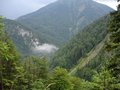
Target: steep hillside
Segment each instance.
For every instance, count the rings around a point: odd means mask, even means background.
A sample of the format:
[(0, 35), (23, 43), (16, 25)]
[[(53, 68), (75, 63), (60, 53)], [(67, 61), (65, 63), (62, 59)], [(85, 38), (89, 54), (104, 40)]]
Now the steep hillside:
[[(10, 36), (16, 46), (18, 50), (19, 51), (20, 51), (23, 56), (24, 54), (24, 56), (33, 54), (38, 55), (36, 54), (41, 55), (46, 55), (44, 54), (55, 52), (53, 51), (57, 50), (57, 47), (48, 43), (48, 41), (42, 38), (41, 39), (41, 35), (34, 32), (30, 29), (26, 27), (15, 21), (6, 19), (4, 21), (6, 33), (9, 35), (9, 38)], [(45, 48), (46, 46), (46, 50)]]
[[(105, 66), (106, 66), (107, 61), (110, 59), (110, 58), (107, 53), (106, 54), (105, 47), (104, 48), (105, 44), (104, 42), (104, 46), (101, 46), (98, 48), (100, 51), (94, 54), (95, 53), (91, 53), (90, 56), (85, 56), (87, 57), (80, 59), (83, 61), (79, 62), (79, 63), (76, 67), (78, 68), (75, 68), (71, 69), (71, 73), (69, 74), (72, 74), (78, 77), (82, 78), (86, 80), (91, 81), (94, 74), (95, 76), (96, 72), (100, 72), (101, 69)], [(93, 50), (96, 52), (97, 49)], [(94, 56), (92, 59), (91, 56)]]
[(79, 70), (83, 68), (93, 59), (98, 55), (103, 48), (103, 47), (105, 44), (106, 39), (105, 39), (101, 42), (94, 48), (83, 58), (80, 59), (79, 61), (80, 61), (76, 67), (75, 67), (70, 71), (70, 75), (75, 75), (75, 74), (77, 71), (78, 68)]
[(109, 13), (112, 9), (104, 5), (98, 3), (91, 0), (59, 0), (37, 11), (27, 15), (21, 17), (17, 19), (21, 24), (25, 25), (30, 28), (31, 28), (32, 31), (37, 33), (41, 35), (42, 38), (47, 39), (51, 42), (50, 43), (54, 44), (58, 46), (60, 46), (64, 44), (67, 41), (75, 34), (79, 31), (84, 27), (92, 22), (97, 19)]
[(102, 67), (103, 66), (104, 66), (109, 59), (109, 57), (105, 51), (105, 48), (106, 42), (108, 39), (108, 35), (107, 35), (104, 40), (103, 40), (95, 47), (88, 53), (87, 54), (85, 57), (81, 58), (79, 59), (81, 60), (79, 60), (77, 65), (71, 69), (69, 74), (71, 75), (75, 75), (76, 76), (84, 79), (87, 80), (91, 81), (92, 78), (96, 71), (97, 71), (99, 72)]
[(59, 49), (52, 59), (51, 66), (51, 68), (53, 68), (57, 66), (61, 66), (65, 68), (70, 69), (75, 65), (76, 65), (81, 57), (84, 57), (82, 58), (86, 57), (87, 53), (88, 53), (97, 45), (104, 39), (107, 33), (107, 27), (108, 19), (109, 19), (106, 15), (106, 17), (100, 19), (89, 25), (80, 32), (66, 44), (63, 48)]

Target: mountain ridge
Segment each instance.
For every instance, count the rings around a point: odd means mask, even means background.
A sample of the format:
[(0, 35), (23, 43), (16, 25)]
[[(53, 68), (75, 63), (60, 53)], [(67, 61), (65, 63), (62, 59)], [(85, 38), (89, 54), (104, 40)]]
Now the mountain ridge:
[(103, 5), (91, 0), (59, 0), (55, 2), (51, 4), (50, 4), (47, 6), (40, 9), (35, 12), (21, 17), (17, 19), (17, 21), (29, 27), (35, 32), (40, 33), (44, 36), (41, 36), (46, 39), (49, 39), (50, 42), (58, 46), (62, 46), (66, 42), (72, 38), (73, 36), (74, 35), (81, 30), (87, 25), (91, 23), (95, 20), (107, 14), (111, 11), (113, 11), (114, 10), (110, 8), (105, 5)]
[(51, 60), (51, 68), (55, 68), (57, 66), (64, 67), (62, 68), (67, 68), (68, 70), (72, 68), (73, 67), (78, 63), (79, 59), (85, 56), (86, 56), (86, 54), (90, 52), (94, 47), (104, 39), (107, 34), (107, 24), (109, 19), (109, 15), (107, 16), (106, 16), (96, 21), (89, 25), (80, 32), (75, 36), (64, 46), (57, 51)]
[[(15, 21), (7, 19), (4, 19), (5, 30), (7, 34), (13, 41), (17, 48), (17, 49), (23, 56), (36, 55), (40, 56), (43, 55), (43, 56), (49, 54), (47, 53), (52, 53), (57, 50), (57, 47), (56, 47), (51, 44), (46, 40), (45, 40), (38, 35), (41, 35), (34, 32), (29, 28)], [(44, 46), (49, 47), (45, 49), (44, 47), (46, 47)]]

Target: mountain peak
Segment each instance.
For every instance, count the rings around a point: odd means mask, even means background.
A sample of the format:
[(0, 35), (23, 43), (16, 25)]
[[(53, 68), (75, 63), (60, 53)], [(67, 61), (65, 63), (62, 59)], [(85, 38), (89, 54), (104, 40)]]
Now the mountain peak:
[(54, 44), (58, 46), (60, 46), (62, 45), (71, 38), (72, 38), (72, 36), (82, 29), (87, 25), (94, 21), (95, 20), (107, 14), (113, 10), (107, 6), (100, 4), (92, 0), (58, 0), (58, 1), (38, 10), (38, 11), (32, 13), (28, 15), (23, 16), (18, 19), (18, 21), (26, 25), (26, 26), (31, 28), (34, 32), (39, 33), (40, 33), (46, 41), (47, 38), (49, 42)]
[(81, 3), (87, 3), (93, 1), (91, 0), (58, 0), (59, 3), (64, 4), (68, 4)]

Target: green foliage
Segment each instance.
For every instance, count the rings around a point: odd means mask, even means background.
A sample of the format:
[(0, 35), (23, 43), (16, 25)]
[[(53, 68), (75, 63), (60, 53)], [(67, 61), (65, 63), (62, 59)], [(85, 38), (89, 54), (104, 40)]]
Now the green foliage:
[(45, 78), (43, 79), (47, 78), (47, 71), (48, 73), (47, 69), (48, 71), (47, 66), (47, 60), (44, 58), (36, 57), (33, 56), (25, 58), (22, 62), (22, 64), (27, 73), (34, 75), (33, 76), (33, 78)]
[[(42, 88), (43, 87), (44, 89), (45, 83), (45, 82), (47, 79), (48, 75), (48, 71), (47, 60), (44, 58), (43, 58), (32, 56), (28, 57), (25, 58), (25, 59), (21, 61), (21, 64), (24, 69), (24, 76), (26, 81), (26, 85), (25, 85), (27, 89), (32, 90), (38, 90)], [(43, 81), (44, 81), (44, 82), (40, 82)]]
[(118, 11), (111, 13), (111, 19), (109, 25), (109, 31), (110, 37), (107, 45), (107, 49), (111, 54), (111, 59), (109, 60), (108, 69), (108, 71), (109, 69), (113, 77), (115, 77), (117, 80), (119, 84), (120, 82), (120, 62), (119, 64), (120, 60), (120, 12)]
[(91, 81), (92, 76), (95, 74), (95, 70), (87, 67), (84, 67), (81, 69), (78, 68), (76, 74), (75, 75), (81, 78), (86, 80)]
[(68, 74), (67, 70), (59, 67), (56, 67), (54, 70), (50, 79), (50, 83), (54, 83), (50, 86), (50, 90), (71, 90), (72, 88), (72, 83), (70, 81), (70, 76)]
[(39, 89), (44, 90), (41, 88), (45, 88), (45, 82), (41, 82), (41, 81), (37, 79), (45, 79), (43, 80), (47, 79), (48, 70), (47, 69), (47, 62), (45, 58), (31, 57), (27, 57), (26, 59), (22, 60), (22, 66), (18, 66), (21, 65), (19, 61), (19, 65), (18, 62), (19, 59), (13, 45), (12, 44), (9, 39), (6, 39), (6, 42), (4, 42), (4, 37), (2, 40), (1, 38), (0, 49), (0, 79), (1, 77), (0, 82), (0, 89), (3, 90), (3, 89), (8, 90), (12, 89), (13, 90), (28, 90), (26, 89), (31, 90), (41, 90)]
[(33, 86), (32, 90), (45, 90), (45, 86), (42, 79), (40, 79), (36, 80), (33, 84)]
[(94, 90), (114, 90), (113, 87), (113, 86), (115, 82), (115, 77), (112, 77), (112, 76), (108, 70), (103, 69), (100, 73), (97, 73), (97, 74), (93, 76), (93, 83), (95, 83), (94, 86)]
[(58, 51), (54, 56), (52, 59), (51, 66), (53, 68), (57, 66), (59, 66), (69, 69), (73, 67), (73, 66), (77, 64), (81, 57), (86, 57), (87, 53), (88, 53), (99, 43), (104, 39), (107, 33), (106, 31), (107, 29), (107, 21), (110, 19), (107, 17), (103, 17), (105, 18), (102, 18), (89, 25), (80, 32), (65, 45), (65, 46), (58, 50)]
[[(108, 64), (108, 61), (110, 58), (107, 54), (105, 50), (105, 47), (103, 46), (101, 51), (98, 53), (97, 54), (97, 55), (88, 62), (86, 64), (84, 67), (79, 69), (79, 67), (77, 70), (75, 75), (81, 78), (86, 80), (91, 81), (93, 76), (95, 73), (95, 71), (100, 72), (101, 68), (106, 65), (107, 62)], [(96, 48), (97, 50), (99, 49), (97, 48)]]
[(15, 47), (12, 42), (4, 32), (4, 27), (2, 23), (3, 23), (2, 19), (0, 17), (0, 89), (3, 90), (3, 89), (7, 90), (11, 89), (14, 90), (19, 88), (19, 86), (17, 86), (19, 80), (18, 80), (22, 75), (21, 70), (22, 72), (22, 68), (18, 66), (18, 60), (19, 56), (15, 48)]
[(72, 87), (74, 87), (70, 90), (82, 90), (82, 80), (80, 78), (71, 76), (70, 80), (72, 84)]
[[(51, 66), (52, 68), (56, 68), (51, 72), (50, 71), (48, 75), (48, 66), (46, 58), (34, 57), (35, 56), (27, 57), (19, 62), (20, 58), (12, 42), (9, 38), (4, 32), (4, 26), (2, 22), (0, 17), (0, 90), (119, 90), (120, 88), (120, 63), (119, 65), (120, 59), (120, 46), (119, 48), (120, 44), (119, 45), (120, 39), (119, 35), (120, 31), (120, 25), (119, 21), (120, 13), (116, 12), (111, 14), (114, 16), (111, 19), (109, 30), (110, 32), (110, 37), (108, 45), (108, 50), (110, 50), (112, 54), (112, 58), (109, 63), (107, 69), (106, 68), (99, 72), (95, 74), (95, 71), (99, 71), (102, 66), (106, 65), (106, 61), (110, 61), (106, 59), (106, 55), (103, 49), (98, 54), (91, 62), (87, 62), (87, 63), (82, 69), (78, 68), (77, 75), (78, 76), (82, 78), (82, 79), (78, 78), (79, 77), (72, 76), (68, 73), (67, 69), (70, 69), (75, 65), (77, 64), (81, 57), (86, 57), (91, 50), (103, 40), (107, 34), (106, 29), (107, 29), (107, 25), (108, 17), (105, 17), (91, 24), (84, 29), (80, 32), (67, 44), (61, 49), (60, 49), (54, 57)], [(48, 42), (52, 42), (51, 39), (55, 41), (52, 43), (59, 44), (55, 42), (58, 41), (56, 40), (62, 39), (60, 43), (64, 43), (65, 41), (69, 39), (69, 35), (71, 32), (66, 31), (73, 23), (72, 29), (78, 30), (75, 27), (79, 28), (77, 24), (68, 21), (70, 20), (68, 16), (64, 19), (65, 18), (59, 20), (62, 20), (58, 23), (55, 23), (57, 19), (53, 20), (53, 24), (55, 27), (50, 28), (52, 25), (46, 25), (50, 23), (49, 20), (51, 21), (52, 20), (51, 15), (49, 18), (45, 19), (43, 23), (38, 25), (41, 27), (39, 29), (36, 24), (34, 29), (33, 25), (31, 28), (37, 32), (42, 26), (42, 35), (46, 35), (47, 30), (51, 30), (53, 29), (53, 31), (47, 32), (51, 35), (49, 35), (45, 37), (50, 37), (48, 41)], [(56, 29), (59, 31), (60, 35), (56, 34), (56, 32), (54, 29)], [(87, 25), (88, 24), (86, 21), (81, 24)], [(81, 79), (91, 80), (91, 82), (90, 82), (83, 80)], [(71, 13), (65, 12), (63, 13), (68, 15)], [(18, 40), (21, 40), (21, 37), (17, 37)], [(13, 25), (13, 26), (9, 25), (13, 28), (17, 27)], [(59, 24), (60, 24), (61, 28), (58, 29)], [(93, 82), (91, 79), (92, 75), (93, 77)], [(79, 24), (81, 22), (75, 21)], [(60, 37), (63, 32), (62, 38)], [(59, 10), (64, 10), (64, 8), (63, 8)], [(12, 31), (16, 31), (18, 29), (16, 29)], [(14, 36), (13, 34), (14, 38), (18, 35)], [(62, 66), (61, 67), (57, 67), (56, 66)], [(66, 69), (63, 68), (60, 68), (65, 67)], [(61, 22), (66, 21), (63, 23)], [(11, 32), (7, 32), (10, 33), (11, 35)], [(45, 22), (48, 21), (48, 23)], [(74, 30), (72, 34), (73, 35)], [(54, 39), (53, 36), (55, 36)], [(87, 12), (86, 10), (85, 13)]]

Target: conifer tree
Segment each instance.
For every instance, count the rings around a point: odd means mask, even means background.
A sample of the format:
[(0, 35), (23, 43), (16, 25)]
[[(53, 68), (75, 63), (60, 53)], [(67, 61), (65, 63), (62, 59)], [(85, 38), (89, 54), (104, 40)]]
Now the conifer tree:
[(15, 47), (12, 42), (9, 38), (4, 32), (4, 29), (3, 20), (4, 19), (0, 18), (0, 90), (15, 90), (19, 88), (19, 84), (18, 86), (19, 82), (17, 82), (21, 79), (22, 75), (21, 70), (22, 72), (22, 68), (18, 66), (18, 60), (19, 56), (15, 48)]
[(56, 67), (53, 71), (52, 75), (49, 82), (51, 85), (49, 86), (50, 90), (74, 90), (72, 88), (72, 84), (70, 80), (70, 76), (68, 74), (67, 70), (59, 67)]
[[(120, 83), (120, 11), (119, 10), (114, 12), (113, 12), (109, 15), (111, 15), (111, 19), (109, 25), (109, 29), (108, 29), (110, 37), (109, 38), (108, 45), (107, 46), (107, 50), (108, 50), (111, 57), (111, 58), (108, 65), (108, 69), (110, 72), (112, 76), (116, 78), (116, 83)], [(117, 88), (116, 90), (118, 90)]]

